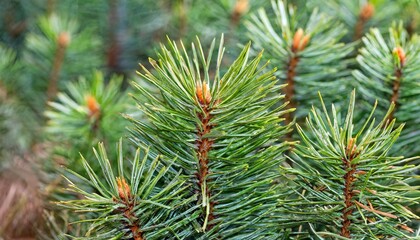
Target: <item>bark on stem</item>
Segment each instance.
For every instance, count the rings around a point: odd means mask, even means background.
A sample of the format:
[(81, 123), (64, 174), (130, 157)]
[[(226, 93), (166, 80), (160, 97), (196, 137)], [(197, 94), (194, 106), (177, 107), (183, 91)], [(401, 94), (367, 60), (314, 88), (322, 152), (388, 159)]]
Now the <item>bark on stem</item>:
[(395, 77), (396, 77), (393, 83), (393, 94), (392, 94), (390, 102), (395, 104), (395, 107), (390, 114), (388, 118), (388, 121), (391, 122), (394, 117), (394, 114), (396, 110), (399, 96), (400, 85), (402, 77), (402, 70), (401, 68), (397, 68), (395, 72)]
[(145, 240), (145, 239), (139, 225), (137, 216), (134, 214), (133, 210), (135, 206), (133, 197), (130, 191), (130, 188), (123, 177), (117, 177), (118, 192), (119, 194), (120, 199), (115, 199), (113, 200), (123, 204), (125, 206), (123, 207), (118, 209), (128, 221), (129, 223), (125, 226), (130, 229), (132, 234), (132, 238), (135, 240)]
[[(310, 40), (310, 35), (308, 34), (305, 35), (303, 29), (299, 28), (295, 33), (293, 39), (291, 47), (291, 55), (287, 64), (287, 68), (286, 81), (287, 85), (284, 89), (285, 97), (286, 102), (289, 102), (287, 108), (296, 108), (296, 104), (293, 99), (295, 92), (295, 84), (296, 70), (300, 59), (299, 58), (298, 54), (305, 49)], [(293, 116), (291, 112), (287, 112), (285, 115), (285, 124), (287, 125), (293, 121)], [(287, 139), (291, 139), (292, 133), (293, 132), (289, 132), (286, 136)]]
[[(294, 55), (290, 58), (288, 63), (287, 66), (287, 74), (286, 81), (287, 85), (284, 89), (285, 95), (285, 101), (290, 103), (287, 105), (289, 109), (291, 108), (295, 108), (296, 104), (293, 99), (294, 93), (295, 95), (295, 90), (294, 79), (296, 75), (296, 68), (299, 62), (299, 58), (294, 51)], [(287, 125), (292, 122), (293, 118), (293, 114), (291, 112), (287, 112), (285, 115), (285, 124)]]
[(53, 62), (53, 65), (50, 74), (47, 95), (48, 100), (50, 100), (56, 95), (58, 87), (58, 83), (60, 71), (64, 60), (65, 54), (66, 49), (70, 41), (70, 37), (68, 33), (66, 32), (61, 32), (57, 39), (57, 48)]
[(398, 47), (394, 48), (393, 53), (396, 57), (398, 59), (398, 63), (397, 65), (394, 73), (395, 79), (393, 82), (393, 86), (392, 90), (393, 92), (391, 97), (390, 102), (395, 104), (395, 107), (390, 114), (388, 118), (388, 122), (391, 122), (394, 117), (394, 114), (396, 110), (397, 109), (399, 96), (400, 86), (403, 74), (402, 70), (404, 65), (406, 61), (406, 56), (404, 51), (402, 47)]
[(349, 218), (352, 214), (354, 210), (354, 203), (352, 199), (354, 195), (355, 191), (353, 189), (355, 179), (354, 175), (357, 170), (357, 165), (352, 163), (353, 159), (358, 155), (355, 150), (356, 146), (354, 142), (355, 140), (351, 138), (346, 150), (346, 155), (348, 156), (342, 158), (343, 169), (346, 171), (345, 175), (343, 176), (344, 182), (344, 191), (343, 193), (345, 206), (342, 211), (342, 221), (341, 236), (349, 238), (351, 237), (350, 229), (351, 223), (351, 219)]
[(359, 15), (355, 28), (353, 39), (356, 40), (360, 39), (363, 36), (364, 28), (367, 22), (373, 15), (375, 10), (374, 5), (373, 5), (370, 3), (366, 3), (362, 8)]
[[(210, 93), (209, 88), (206, 83), (198, 85), (196, 89), (196, 94), (203, 111), (203, 112), (198, 114), (200, 121), (200, 126), (197, 127), (198, 134), (197, 145), (198, 149), (197, 154), (199, 162), (199, 169), (197, 174), (198, 182), (198, 187), (205, 195), (202, 200), (205, 198), (210, 199), (211, 197), (211, 192), (208, 187), (207, 176), (209, 172), (208, 162), (209, 163), (208, 155), (214, 141), (204, 136), (210, 132), (212, 128), (210, 121), (212, 119), (211, 110), (209, 105), (211, 101), (211, 97)], [(213, 210), (215, 202), (209, 201), (209, 213), (204, 215), (205, 221), (204, 219), (205, 224), (215, 219), (215, 216)], [(208, 231), (214, 226), (211, 224), (207, 224), (203, 230)], [(203, 206), (208, 203), (202, 202)]]

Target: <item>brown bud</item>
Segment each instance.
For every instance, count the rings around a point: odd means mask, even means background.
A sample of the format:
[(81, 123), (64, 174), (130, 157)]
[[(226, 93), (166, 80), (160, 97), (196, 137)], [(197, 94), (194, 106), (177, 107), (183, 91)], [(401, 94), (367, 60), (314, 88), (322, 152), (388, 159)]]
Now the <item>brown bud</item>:
[(232, 16), (236, 16), (238, 17), (242, 16), (248, 11), (249, 7), (249, 1), (247, 0), (237, 0), (233, 10), (232, 12)]
[(310, 35), (308, 34), (304, 36), (299, 46), (298, 50), (301, 51), (306, 47), (309, 42), (310, 38)]
[(397, 47), (393, 49), (393, 54), (397, 56), (399, 60), (401, 65), (405, 65), (404, 64), (406, 60), (406, 56), (404, 51), (403, 48), (399, 47)]
[(131, 198), (131, 193), (129, 185), (126, 182), (124, 178), (125, 177), (118, 177), (116, 178), (117, 182), (117, 185), (119, 197), (123, 200), (130, 200)]
[(301, 42), (302, 37), (304, 33), (302, 28), (299, 28), (296, 32), (293, 38), (292, 49), (293, 50), (295, 51), (298, 50)]
[(374, 14), (375, 9), (374, 5), (370, 3), (366, 3), (362, 8), (360, 12), (360, 18), (364, 21), (366, 21), (371, 18)]
[(249, 1), (247, 0), (237, 0), (235, 5), (232, 11), (231, 16), (231, 22), (233, 26), (239, 25), (238, 24), (242, 16), (248, 11), (249, 5)]
[(99, 117), (100, 113), (100, 106), (96, 99), (92, 95), (88, 95), (86, 98), (86, 104), (89, 111), (88, 116), (90, 117), (88, 118), (95, 117), (95, 118)]
[(198, 84), (196, 87), (196, 94), (198, 99), (201, 104), (205, 104), (208, 105), (211, 101), (212, 98), (211, 95), (209, 87), (206, 82), (203, 82), (203, 84)]
[(347, 153), (349, 156), (353, 156), (355, 153), (355, 151), (357, 147), (355, 143), (355, 138), (350, 138), (350, 139), (347, 146)]
[(67, 47), (71, 40), (70, 34), (67, 32), (62, 32), (58, 35), (57, 40), (57, 42), (60, 47)]
[(310, 40), (310, 34), (304, 35), (304, 32), (302, 28), (299, 28), (296, 32), (293, 38), (292, 49), (293, 52), (302, 51), (306, 47)]

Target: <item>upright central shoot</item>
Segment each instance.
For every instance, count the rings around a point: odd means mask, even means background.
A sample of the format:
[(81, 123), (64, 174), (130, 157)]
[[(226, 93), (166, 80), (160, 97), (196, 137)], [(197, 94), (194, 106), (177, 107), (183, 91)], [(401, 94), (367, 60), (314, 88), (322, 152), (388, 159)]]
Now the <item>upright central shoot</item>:
[(204, 52), (199, 41), (188, 49), (181, 43), (169, 42), (168, 47), (162, 46), (157, 61), (149, 60), (154, 70), (150, 71), (144, 66), (139, 74), (148, 84), (134, 84), (141, 94), (136, 96), (139, 108), (147, 117), (143, 120), (131, 118), (135, 126), (132, 130), (132, 140), (137, 144), (151, 147), (151, 152), (176, 159), (172, 166), (176, 172), (181, 172), (191, 184), (190, 195), (196, 197), (196, 203), (190, 206), (191, 237), (195, 239), (209, 239), (255, 236), (259, 238), (280, 236), (279, 225), (272, 221), (280, 192), (279, 185), (274, 183), (279, 179), (278, 168), (283, 160), (283, 151), (287, 148), (286, 143), (279, 143), (278, 139), (284, 136), (290, 129), (289, 125), (284, 126), (282, 116), (290, 110), (284, 110), (284, 104), (278, 104), (285, 96), (278, 94), (283, 86), (276, 85), (275, 70), (265, 71), (259, 67), (261, 55), (249, 60), (249, 43), (227, 70), (220, 69), (224, 51), (221, 39), (216, 60), (212, 60), (214, 40), (207, 55)]
[(202, 206), (206, 208), (205, 223), (203, 229), (211, 228), (212, 226), (207, 226), (207, 222), (213, 220), (215, 217), (213, 211), (214, 202), (210, 202), (211, 194), (208, 187), (207, 180), (207, 176), (209, 172), (209, 166), (208, 168), (209, 160), (208, 155), (211, 148), (214, 142), (205, 136), (209, 134), (212, 128), (210, 121), (212, 117), (210, 104), (212, 100), (210, 91), (208, 86), (205, 81), (204, 83), (199, 82), (196, 86), (196, 96), (201, 107), (203, 112), (197, 114), (200, 121), (197, 130), (197, 149), (198, 147), (197, 155), (199, 162), (198, 171), (197, 175), (199, 187), (201, 189), (202, 197)]

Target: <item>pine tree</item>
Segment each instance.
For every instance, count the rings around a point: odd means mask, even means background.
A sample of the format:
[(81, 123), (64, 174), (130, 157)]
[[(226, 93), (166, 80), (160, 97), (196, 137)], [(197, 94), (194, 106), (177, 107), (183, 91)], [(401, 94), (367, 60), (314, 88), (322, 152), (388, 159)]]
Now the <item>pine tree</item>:
[[(413, 174), (418, 168), (418, 90), (419, 43), (418, 39), (419, 1), (368, 0), (282, 1), (266, 1), (232, 0), (143, 0), (139, 1), (119, 0), (102, 1), (40, 0), (26, 2), (10, 0), (0, 3), (0, 160), (0, 238), (79, 239), (396, 239), (419, 239), (419, 177)], [(356, 88), (358, 96), (352, 95), (347, 116), (342, 114), (350, 88)], [(223, 32), (225, 49), (215, 47), (214, 36)], [(130, 143), (113, 147), (120, 137), (127, 138), (125, 128), (130, 129)], [(318, 90), (324, 97), (321, 111), (311, 106), (317, 104)], [(167, 35), (178, 41), (159, 46)], [(133, 90), (134, 101), (129, 105), (127, 93)], [(181, 43), (193, 42), (198, 34), (200, 41), (186, 47)], [(285, 150), (293, 167), (285, 163), (283, 155)], [(134, 76), (138, 61), (142, 66), (138, 77)], [(335, 103), (331, 115), (325, 109), (330, 103)], [(133, 89), (126, 83), (135, 80)], [(373, 118), (384, 119), (375, 125)], [(372, 103), (378, 109), (371, 112)]]

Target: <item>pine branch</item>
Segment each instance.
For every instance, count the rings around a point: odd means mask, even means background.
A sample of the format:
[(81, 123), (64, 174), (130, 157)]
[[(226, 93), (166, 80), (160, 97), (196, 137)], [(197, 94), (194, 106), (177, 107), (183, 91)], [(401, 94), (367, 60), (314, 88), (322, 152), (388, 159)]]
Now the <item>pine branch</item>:
[(125, 175), (124, 160), (122, 154), (122, 144), (120, 140), (116, 165), (118, 166), (118, 177), (114, 177), (113, 164), (108, 158), (103, 144), (99, 144), (97, 152), (94, 148), (95, 156), (102, 170), (102, 176), (93, 171), (90, 164), (82, 157), (82, 163), (88, 175), (88, 179), (70, 170), (73, 175), (89, 184), (94, 188), (95, 192), (91, 192), (81, 188), (68, 179), (70, 186), (70, 190), (83, 196), (82, 199), (58, 202), (59, 205), (77, 211), (88, 219), (81, 221), (90, 223), (89, 231), (77, 239), (124, 239), (128, 238), (138, 240), (163, 239), (170, 235), (179, 238), (183, 238), (185, 225), (190, 221), (185, 216), (190, 213), (178, 211), (194, 199), (187, 196), (185, 189), (189, 187), (177, 174), (171, 173), (170, 166), (163, 166), (158, 156), (154, 159), (150, 159), (147, 149), (138, 149), (133, 160), (130, 173)]
[(402, 27), (402, 24), (395, 25), (389, 29), (389, 38), (384, 38), (378, 29), (373, 29), (363, 39), (364, 46), (361, 50), (357, 60), (360, 66), (361, 70), (354, 71), (353, 74), (356, 79), (356, 85), (362, 97), (366, 102), (371, 103), (378, 99), (378, 109), (380, 114), (384, 114), (389, 104), (393, 102), (396, 106), (387, 119), (390, 121), (396, 116), (397, 121), (406, 123), (400, 138), (393, 149), (393, 152), (407, 156), (415, 156), (420, 153), (415, 142), (420, 139), (416, 137), (420, 131), (417, 122), (417, 116), (420, 112), (418, 94), (419, 77), (418, 72), (420, 61), (420, 42), (417, 34), (410, 38), (407, 33)]
[[(48, 120), (47, 124), (46, 131), (51, 140), (60, 143), (56, 148), (57, 153), (61, 151), (64, 155), (69, 160), (68, 164), (72, 164), (78, 153), (82, 153), (86, 156), (90, 156), (89, 151), (92, 145), (97, 144), (100, 140), (106, 144), (112, 144), (116, 142), (118, 137), (124, 132), (126, 121), (119, 114), (128, 110), (126, 92), (121, 90), (122, 78), (116, 77), (112, 77), (107, 85), (101, 72), (95, 72), (92, 77), (88, 79), (82, 77), (77, 83), (71, 83), (67, 85), (67, 93), (62, 92), (57, 95), (58, 101), (48, 103), (50, 108), (44, 113)], [(60, 149), (60, 146), (70, 144), (72, 149)]]
[(315, 10), (307, 20), (291, 6), (287, 6), (283, 1), (271, 1), (275, 16), (270, 18), (262, 8), (252, 17), (252, 21), (246, 23), (249, 32), (248, 36), (255, 42), (254, 48), (258, 50), (265, 49), (265, 56), (280, 70), (276, 73), (280, 79), (280, 83), (287, 83), (287, 87), (283, 88), (290, 109), (297, 108), (297, 112), (286, 114), (286, 123), (292, 122), (295, 117), (299, 120), (307, 114), (317, 91), (322, 91), (328, 103), (341, 99), (337, 91), (344, 91), (348, 85), (346, 79), (350, 73), (345, 69), (347, 65), (345, 58), (352, 50), (352, 45), (346, 45), (339, 42), (346, 32), (343, 27), (324, 15), (319, 13)]
[(224, 51), (222, 39), (218, 50), (215, 69), (211, 66), (214, 42), (206, 56), (199, 41), (188, 50), (182, 44), (169, 41), (168, 47), (162, 46), (158, 60), (149, 59), (155, 72), (148, 71), (143, 65), (140, 75), (145, 81), (158, 89), (158, 94), (151, 94), (144, 84), (133, 83), (140, 93), (141, 98), (137, 99), (138, 107), (147, 117), (147, 121), (130, 118), (136, 127), (132, 131), (132, 141), (140, 145), (150, 145), (153, 152), (177, 159), (172, 167), (186, 175), (192, 185), (189, 192), (198, 198), (195, 204), (190, 205), (196, 215), (193, 219), (196, 231), (191, 231), (191, 237), (197, 239), (244, 238), (252, 236), (256, 238), (279, 237), (284, 226), (276, 223), (271, 220), (279, 196), (280, 186), (273, 184), (279, 176), (275, 169), (282, 161), (282, 154), (288, 143), (279, 144), (275, 141), (289, 131), (289, 126), (280, 126), (281, 116), (289, 110), (284, 110), (284, 106), (276, 107), (274, 111), (268, 111), (284, 97), (276, 93), (283, 86), (275, 86), (274, 70), (265, 73), (258, 67), (262, 54), (253, 59), (249, 59), (250, 44), (246, 46), (236, 60), (222, 76), (221, 65)]
[(92, 68), (99, 67), (99, 55), (96, 53), (98, 41), (95, 37), (92, 37), (89, 29), (81, 29), (79, 25), (75, 20), (51, 14), (49, 17), (41, 17), (37, 22), (36, 31), (30, 32), (26, 39), (26, 46), (22, 54), (21, 63), (25, 69), (21, 77), (17, 79), (17, 84), (20, 90), (19, 95), (41, 115), (45, 107), (45, 101), (53, 99), (58, 91), (70, 81), (78, 77), (91, 72)]
[(411, 221), (420, 219), (420, 218), (409, 209), (419, 203), (420, 197), (419, 186), (410, 186), (415, 180), (415, 176), (409, 175), (420, 168), (412, 163), (416, 158), (407, 159), (386, 156), (401, 132), (403, 125), (394, 128), (395, 119), (388, 123), (388, 117), (395, 106), (391, 105), (381, 122), (375, 124), (374, 114), (375, 106), (366, 121), (362, 124), (354, 125), (353, 120), (355, 101), (355, 92), (352, 92), (347, 114), (343, 120), (332, 105), (332, 115), (327, 112), (324, 102), (321, 97), (322, 109), (313, 109), (307, 119), (308, 130), (304, 131), (298, 124), (297, 128), (302, 140), (295, 148), (294, 169), (284, 169), (288, 173), (294, 175), (295, 192), (299, 193), (292, 203), (285, 203), (286, 208), (292, 213), (303, 216), (300, 217), (311, 224), (312, 233), (318, 236), (327, 235), (353, 239), (390, 237), (409, 239), (414, 237), (413, 231), (409, 226)]

